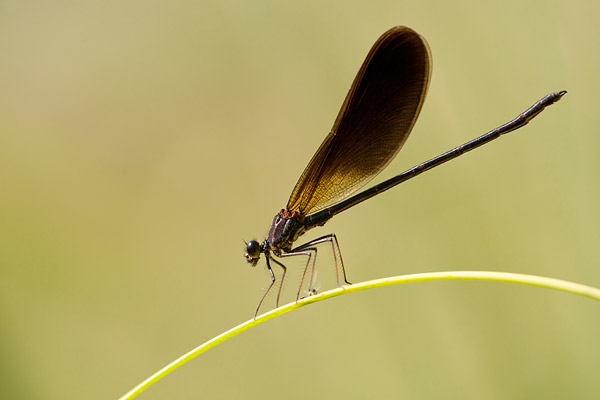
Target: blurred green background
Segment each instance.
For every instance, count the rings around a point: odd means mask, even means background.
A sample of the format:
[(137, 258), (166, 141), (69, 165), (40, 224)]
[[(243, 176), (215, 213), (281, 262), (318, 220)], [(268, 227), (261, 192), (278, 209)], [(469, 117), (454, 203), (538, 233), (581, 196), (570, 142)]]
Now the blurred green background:
[[(332, 232), (338, 235), (351, 282), (416, 272), (474, 269), (537, 274), (600, 286), (600, 147), (599, 76), (600, 3), (592, 1), (415, 2), (417, 1), (319, 2), (0, 1), (0, 293), (1, 399), (117, 398), (164, 365), (208, 339), (252, 317), (268, 278), (263, 261), (253, 270), (243, 261), (243, 240), (264, 238), (274, 214), (282, 207), (301, 172), (331, 126), (357, 70), (374, 41), (392, 25), (408, 25), (427, 38), (433, 53), (433, 75), (428, 97), (413, 134), (396, 160), (375, 181), (380, 181), (508, 121), (550, 91), (567, 89), (568, 95), (525, 128), (340, 215), (305, 239)], [(537, 288), (486, 282), (440, 282), (398, 286), (353, 294), (305, 308), (252, 329), (194, 360), (141, 395), (142, 399), (409, 398), (486, 399), (598, 398), (600, 304), (588, 299)], [(326, 255), (321, 262), (322, 290), (331, 288)], [(302, 267), (293, 263), (291, 275), (297, 277)], [(290, 281), (286, 293), (288, 300), (295, 284)]]

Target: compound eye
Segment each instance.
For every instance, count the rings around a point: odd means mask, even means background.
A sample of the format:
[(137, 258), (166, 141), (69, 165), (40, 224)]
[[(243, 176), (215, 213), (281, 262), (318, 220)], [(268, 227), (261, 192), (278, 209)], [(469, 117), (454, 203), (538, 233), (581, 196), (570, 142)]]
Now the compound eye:
[(247, 247), (246, 252), (247, 258), (251, 259), (255, 259), (259, 257), (260, 256), (261, 248), (259, 242), (255, 240), (251, 240), (251, 241), (247, 243)]

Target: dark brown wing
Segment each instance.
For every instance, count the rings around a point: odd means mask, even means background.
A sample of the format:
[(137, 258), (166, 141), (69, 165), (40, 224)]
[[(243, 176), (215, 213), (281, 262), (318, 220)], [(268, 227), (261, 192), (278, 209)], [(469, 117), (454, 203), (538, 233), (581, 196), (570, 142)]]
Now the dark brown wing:
[(424, 38), (408, 27), (394, 27), (383, 34), (373, 46), (360, 69), (344, 102), (331, 131), (313, 157), (294, 188), (287, 205), (290, 211), (300, 211), (306, 214), (317, 211), (350, 195), (364, 185), (389, 164), (405, 142), (418, 116), (427, 91), (431, 69), (431, 57), (429, 48)]

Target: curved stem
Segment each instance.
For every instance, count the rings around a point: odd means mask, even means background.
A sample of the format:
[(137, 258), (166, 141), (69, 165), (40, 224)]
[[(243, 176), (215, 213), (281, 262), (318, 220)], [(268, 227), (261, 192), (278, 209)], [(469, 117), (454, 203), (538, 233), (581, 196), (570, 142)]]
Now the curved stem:
[(546, 277), (513, 273), (485, 271), (451, 271), (445, 272), (422, 273), (385, 278), (358, 283), (334, 289), (293, 302), (275, 309), (243, 323), (217, 336), (178, 358), (142, 382), (121, 398), (120, 400), (127, 400), (135, 397), (151, 385), (200, 354), (234, 336), (252, 327), (277, 316), (307, 305), (330, 298), (366, 289), (405, 283), (433, 281), (448, 280), (473, 280), (494, 281), (525, 284), (553, 289), (591, 298), (600, 301), (600, 289), (572, 282)]

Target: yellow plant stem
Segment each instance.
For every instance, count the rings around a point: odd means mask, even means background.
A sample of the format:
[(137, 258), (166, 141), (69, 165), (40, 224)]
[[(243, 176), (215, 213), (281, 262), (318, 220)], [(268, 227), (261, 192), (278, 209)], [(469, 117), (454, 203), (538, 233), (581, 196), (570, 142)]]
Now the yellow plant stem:
[(178, 358), (142, 382), (121, 398), (121, 400), (132, 399), (154, 383), (202, 353), (228, 339), (250, 328), (277, 316), (307, 305), (330, 298), (366, 289), (392, 285), (417, 282), (453, 280), (475, 280), (494, 281), (525, 284), (553, 289), (591, 298), (600, 301), (600, 289), (567, 281), (545, 277), (513, 273), (486, 271), (451, 271), (444, 272), (423, 273), (384, 278), (350, 285), (334, 289), (293, 302), (263, 314), (254, 319), (249, 320), (217, 336)]

